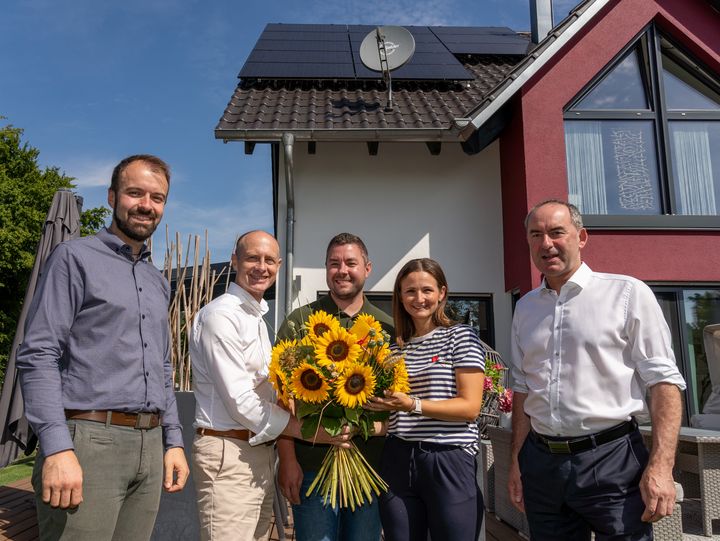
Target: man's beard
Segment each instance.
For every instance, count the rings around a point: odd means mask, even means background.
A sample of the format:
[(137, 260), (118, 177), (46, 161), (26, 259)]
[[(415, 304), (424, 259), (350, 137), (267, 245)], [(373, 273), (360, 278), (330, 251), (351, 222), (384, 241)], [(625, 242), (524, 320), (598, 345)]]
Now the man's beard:
[[(122, 220), (118, 215), (116, 209), (113, 209), (113, 219), (119, 230), (132, 240), (143, 242), (149, 238), (154, 232), (158, 224), (156, 223), (148, 224), (148, 227), (137, 227), (133, 229), (128, 222)], [(154, 213), (150, 212), (139, 212), (137, 211), (132, 213), (128, 213), (128, 218), (133, 214), (146, 215), (154, 218)]]

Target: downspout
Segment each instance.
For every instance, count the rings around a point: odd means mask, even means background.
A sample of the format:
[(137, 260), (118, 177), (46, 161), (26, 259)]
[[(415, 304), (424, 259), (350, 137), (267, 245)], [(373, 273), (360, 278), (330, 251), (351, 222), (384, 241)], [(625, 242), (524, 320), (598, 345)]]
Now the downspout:
[(286, 217), (286, 234), (285, 267), (285, 318), (290, 314), (292, 305), (293, 272), (294, 242), (295, 205), (294, 198), (294, 177), (293, 155), (294, 135), (291, 133), (283, 133), (282, 140), (284, 151), (286, 203), (287, 208)]

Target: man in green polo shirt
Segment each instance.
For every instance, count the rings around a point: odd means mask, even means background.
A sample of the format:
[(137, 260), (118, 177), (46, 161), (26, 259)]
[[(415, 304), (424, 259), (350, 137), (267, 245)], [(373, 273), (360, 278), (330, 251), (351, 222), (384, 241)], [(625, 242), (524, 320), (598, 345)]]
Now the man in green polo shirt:
[[(279, 482), (282, 494), (292, 503), (296, 541), (308, 541), (320, 539), (334, 541), (378, 541), (382, 532), (376, 499), (354, 510), (324, 506), (321, 495), (313, 494), (309, 497), (305, 495), (316, 474), (327, 451), (329, 445), (315, 445), (297, 440), (280, 438), (277, 443), (279, 458)], [(277, 340), (298, 338), (303, 325), (312, 312), (322, 310), (337, 317), (343, 327), (350, 328), (356, 316), (362, 313), (371, 314), (394, 339), (393, 319), (370, 303), (363, 293), (364, 284), (372, 269), (366, 246), (360, 238), (349, 233), (342, 233), (331, 239), (326, 252), (326, 281), (331, 294), (293, 311), (282, 324), (277, 334)], [(355, 438), (355, 443), (373, 467), (378, 470), (384, 438), (374, 437), (365, 442), (360, 438)]]

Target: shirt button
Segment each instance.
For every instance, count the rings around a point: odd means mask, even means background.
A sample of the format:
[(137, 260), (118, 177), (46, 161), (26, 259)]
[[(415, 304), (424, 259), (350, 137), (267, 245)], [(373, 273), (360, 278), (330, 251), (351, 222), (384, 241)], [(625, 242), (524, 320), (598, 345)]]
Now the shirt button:
[(555, 356), (559, 356), (559, 352), (555, 352)]
[(146, 402), (146, 406), (149, 407), (150, 406), (150, 402)]
[(138, 291), (139, 289), (139, 292), (142, 292), (142, 287), (139, 287)]
[(141, 317), (144, 321), (145, 318), (145, 315), (143, 314), (142, 313)]
[(146, 377), (149, 377), (149, 371), (146, 371), (145, 374)]
[(148, 346), (148, 344), (146, 343), (144, 343), (144, 347), (147, 348)]

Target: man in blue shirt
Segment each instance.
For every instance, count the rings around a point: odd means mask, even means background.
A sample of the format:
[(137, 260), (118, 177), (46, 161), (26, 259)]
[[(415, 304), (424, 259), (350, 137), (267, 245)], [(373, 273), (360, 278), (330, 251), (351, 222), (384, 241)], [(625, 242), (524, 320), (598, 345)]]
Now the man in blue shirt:
[(25, 340), (18, 353), (17, 361), (27, 416), (41, 443), (33, 475), (41, 538), (82, 540), (125, 539), (150, 539), (163, 485), (168, 493), (182, 490), (188, 475), (173, 388), (168, 321), (169, 286), (162, 275), (148, 260), (150, 253), (144, 241), (150, 237), (161, 220), (169, 186), (169, 168), (161, 159), (148, 155), (134, 155), (120, 162), (113, 172), (107, 200), (114, 213), (111, 226), (95, 235), (59, 244), (48, 260), (27, 316)]

